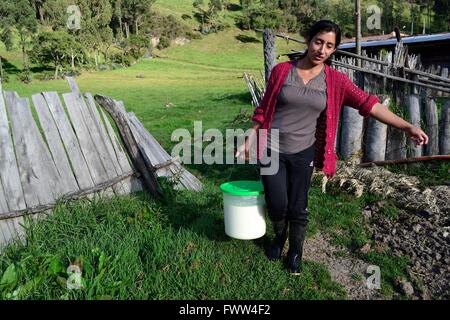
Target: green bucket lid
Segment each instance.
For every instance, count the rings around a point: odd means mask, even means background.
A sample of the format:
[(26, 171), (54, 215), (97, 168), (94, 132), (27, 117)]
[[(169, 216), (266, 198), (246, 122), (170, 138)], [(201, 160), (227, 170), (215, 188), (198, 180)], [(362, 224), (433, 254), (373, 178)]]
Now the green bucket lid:
[(248, 181), (242, 180), (244, 181), (235, 181), (224, 183), (219, 187), (223, 192), (231, 195), (240, 196), (257, 196), (263, 194), (263, 186), (261, 181)]

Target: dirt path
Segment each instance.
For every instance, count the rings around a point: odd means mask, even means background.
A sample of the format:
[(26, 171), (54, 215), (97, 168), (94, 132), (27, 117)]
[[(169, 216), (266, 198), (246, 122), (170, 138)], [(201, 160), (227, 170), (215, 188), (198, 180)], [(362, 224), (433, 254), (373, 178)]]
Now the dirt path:
[(369, 264), (352, 256), (350, 252), (344, 247), (337, 247), (331, 244), (326, 234), (318, 233), (313, 237), (305, 240), (304, 251), (304, 259), (321, 263), (325, 265), (329, 271), (333, 280), (344, 286), (347, 291), (348, 299), (355, 300), (366, 300), (383, 299), (377, 289), (369, 289), (366, 285), (366, 278), (371, 275), (367, 274)]

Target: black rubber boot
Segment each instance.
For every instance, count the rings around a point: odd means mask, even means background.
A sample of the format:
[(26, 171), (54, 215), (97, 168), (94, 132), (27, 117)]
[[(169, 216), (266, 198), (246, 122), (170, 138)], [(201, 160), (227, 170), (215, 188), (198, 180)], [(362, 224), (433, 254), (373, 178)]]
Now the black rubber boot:
[(301, 225), (297, 223), (290, 223), (289, 230), (289, 248), (287, 256), (287, 267), (288, 271), (292, 274), (296, 274), (301, 272), (302, 264), (303, 246), (306, 234), (306, 225)]
[(278, 221), (272, 221), (272, 223), (275, 235), (274, 239), (273, 239), (271, 244), (267, 251), (267, 255), (268, 259), (272, 261), (279, 260), (281, 257), (282, 251), (285, 243), (287, 239), (287, 233), (288, 225), (286, 221), (285, 220), (282, 220)]

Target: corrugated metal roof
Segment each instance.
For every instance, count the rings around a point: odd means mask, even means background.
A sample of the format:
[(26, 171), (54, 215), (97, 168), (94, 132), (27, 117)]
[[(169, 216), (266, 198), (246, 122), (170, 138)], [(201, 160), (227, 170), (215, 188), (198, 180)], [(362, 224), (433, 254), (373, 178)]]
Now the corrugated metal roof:
[[(450, 33), (442, 33), (444, 34), (421, 35), (402, 38), (403, 44), (416, 43), (422, 43), (429, 42), (446, 40), (450, 40)], [(387, 46), (391, 45), (395, 46), (397, 40), (395, 38), (393, 39), (373, 41), (364, 41), (360, 43), (362, 48), (366, 47)], [(355, 47), (355, 41), (350, 43), (344, 43), (339, 46), (338, 49), (347, 49)]]

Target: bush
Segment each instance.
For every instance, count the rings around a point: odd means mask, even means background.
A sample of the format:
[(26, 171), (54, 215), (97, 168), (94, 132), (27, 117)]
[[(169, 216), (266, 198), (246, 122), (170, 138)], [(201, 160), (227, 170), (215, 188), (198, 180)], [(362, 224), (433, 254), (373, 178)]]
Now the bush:
[(116, 68), (117, 68), (117, 65), (121, 65), (123, 67), (128, 67), (132, 65), (135, 61), (135, 59), (130, 55), (126, 53), (121, 52), (117, 52), (110, 55), (110, 57), (111, 65)]
[(113, 63), (115, 62), (111, 63), (111, 69), (114, 70), (119, 69), (123, 69), (124, 67), (125, 66), (120, 63)]
[(70, 69), (72, 68), (65, 70), (61, 72), (62, 75), (70, 77), (76, 77), (81, 75), (81, 70), (77, 69)]
[(161, 36), (159, 43), (157, 46), (158, 49), (161, 50), (166, 48), (170, 46), (170, 41), (167, 37), (163, 36)]
[(22, 82), (26, 84), (28, 84), (32, 82), (32, 78), (31, 74), (29, 70), (26, 70), (21, 72), (17, 75), (17, 79)]
[(196, 32), (187, 31), (186, 33), (186, 37), (191, 40), (197, 39), (201, 39), (202, 37), (202, 35), (200, 33)]
[(35, 76), (36, 79), (40, 81), (46, 81), (53, 80), (54, 78), (54, 72), (50, 71), (45, 71), (36, 75)]
[(99, 64), (98, 66), (98, 70), (101, 71), (106, 71), (110, 69), (109, 66), (110, 65), (104, 64)]

